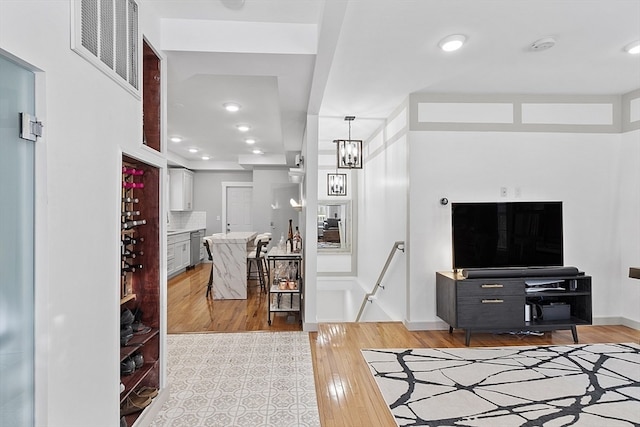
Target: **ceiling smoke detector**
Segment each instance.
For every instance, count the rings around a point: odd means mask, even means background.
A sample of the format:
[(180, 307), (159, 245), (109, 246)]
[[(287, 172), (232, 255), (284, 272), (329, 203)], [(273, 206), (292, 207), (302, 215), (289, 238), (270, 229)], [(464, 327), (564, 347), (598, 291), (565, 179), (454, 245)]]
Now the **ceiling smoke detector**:
[(546, 37), (538, 40), (532, 43), (532, 45), (530, 46), (532, 50), (536, 51), (540, 51), (549, 49), (554, 46), (556, 42), (554, 38), (552, 37)]

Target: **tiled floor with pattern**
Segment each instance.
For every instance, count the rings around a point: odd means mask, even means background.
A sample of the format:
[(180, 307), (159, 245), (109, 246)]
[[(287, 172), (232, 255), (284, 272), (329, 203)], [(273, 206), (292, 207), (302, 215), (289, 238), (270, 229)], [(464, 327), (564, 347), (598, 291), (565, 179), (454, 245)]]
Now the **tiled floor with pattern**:
[(168, 345), (167, 376), (170, 389), (170, 395), (151, 427), (196, 427), (267, 426), (290, 427), (320, 426), (315, 389), (309, 337), (305, 332), (252, 332), (244, 333), (177, 334), (167, 336)]

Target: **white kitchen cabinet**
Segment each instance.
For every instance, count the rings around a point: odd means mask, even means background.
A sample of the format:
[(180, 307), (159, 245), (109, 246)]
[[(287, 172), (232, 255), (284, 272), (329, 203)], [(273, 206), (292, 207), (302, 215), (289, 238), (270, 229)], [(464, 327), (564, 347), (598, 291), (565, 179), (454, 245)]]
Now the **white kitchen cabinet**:
[(179, 269), (185, 268), (189, 266), (190, 262), (190, 238), (188, 240), (178, 243), (178, 248), (177, 246), (176, 251), (180, 253), (181, 259), (180, 257), (180, 261)]
[(190, 262), (190, 233), (181, 233), (168, 236), (167, 241), (167, 275), (171, 276), (176, 273), (189, 266)]
[(170, 189), (169, 193), (170, 197), (170, 211), (191, 211), (193, 208), (193, 172), (186, 169), (175, 168), (169, 169)]

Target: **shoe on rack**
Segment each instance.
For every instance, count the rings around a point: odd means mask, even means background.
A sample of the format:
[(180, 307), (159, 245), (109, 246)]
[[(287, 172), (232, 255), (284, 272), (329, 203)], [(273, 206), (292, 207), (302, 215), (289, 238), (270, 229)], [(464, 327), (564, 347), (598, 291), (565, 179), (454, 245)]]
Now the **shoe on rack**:
[(122, 416), (120, 420), (120, 427), (128, 427), (126, 420), (124, 416)]
[(132, 327), (129, 325), (121, 328), (120, 343), (121, 347), (122, 347), (126, 346), (133, 336), (133, 331)]
[(157, 396), (158, 394), (158, 389), (154, 387), (151, 387), (143, 386), (133, 391), (133, 395), (134, 394), (140, 397), (146, 397), (153, 398)]
[(129, 415), (143, 410), (145, 408), (151, 403), (152, 399), (148, 397), (140, 397), (133, 395), (129, 395), (123, 403), (122, 403), (120, 411), (120, 415), (123, 416)]
[(151, 327), (149, 327), (145, 325), (141, 322), (135, 322), (131, 324), (133, 332), (133, 333), (137, 335), (150, 333), (149, 332), (151, 331)]
[(134, 315), (129, 309), (125, 308), (121, 313), (121, 317), (120, 324), (121, 322), (121, 327), (130, 326), (133, 322), (135, 320), (135, 316)]
[(121, 363), (120, 368), (121, 372), (120, 370), (122, 376), (127, 376), (133, 374), (136, 368), (135, 361), (130, 357), (126, 357)]
[(137, 369), (139, 369), (143, 366), (144, 362), (143, 354), (138, 351), (131, 356), (134, 361), (136, 370)]

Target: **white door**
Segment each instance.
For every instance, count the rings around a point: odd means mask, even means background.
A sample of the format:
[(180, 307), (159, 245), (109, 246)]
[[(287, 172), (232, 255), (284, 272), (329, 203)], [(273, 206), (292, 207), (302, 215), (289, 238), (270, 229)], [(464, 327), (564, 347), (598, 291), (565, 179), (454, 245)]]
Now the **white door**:
[(252, 231), (252, 187), (243, 186), (239, 187), (228, 186), (226, 190), (226, 232), (248, 231)]
[(34, 427), (34, 299), (35, 295), (34, 264), (34, 243), (35, 149), (33, 141), (20, 138), (19, 111), (33, 116), (35, 112), (35, 74), (0, 55), (0, 234), (1, 238), (0, 245), (0, 426), (25, 427)]

